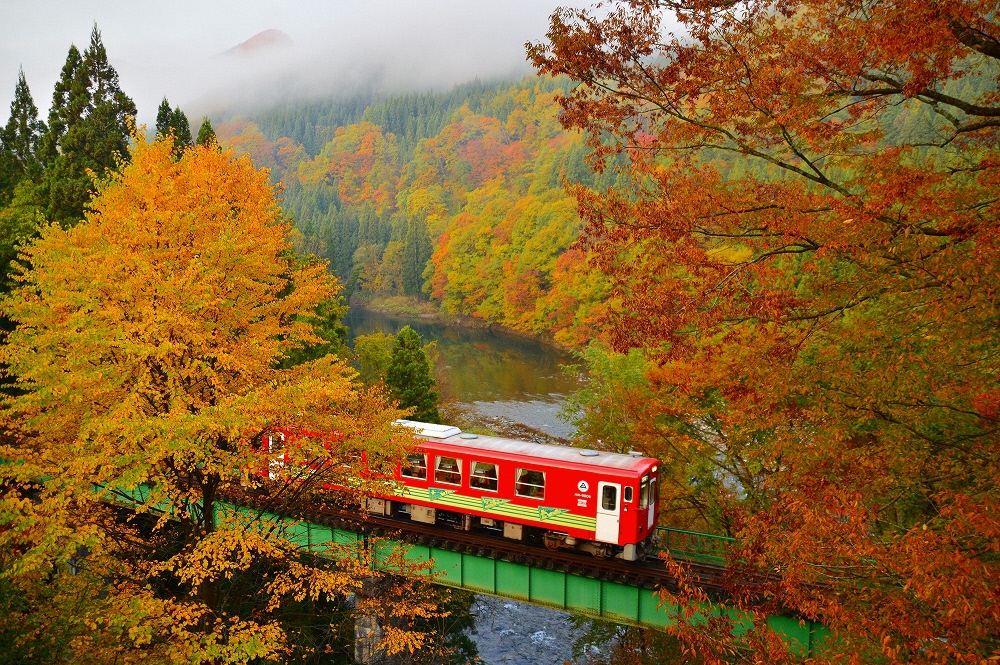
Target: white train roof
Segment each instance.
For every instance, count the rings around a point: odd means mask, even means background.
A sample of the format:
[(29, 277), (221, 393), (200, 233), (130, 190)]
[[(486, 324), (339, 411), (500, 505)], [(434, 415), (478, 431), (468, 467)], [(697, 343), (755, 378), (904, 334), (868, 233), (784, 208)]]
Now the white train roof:
[(457, 427), (406, 420), (396, 420), (394, 424), (404, 426), (414, 430), (415, 434), (423, 438), (466, 448), (534, 457), (554, 461), (562, 461), (587, 465), (626, 470), (637, 470), (656, 459), (645, 457), (638, 453), (623, 454), (547, 444), (542, 444), (505, 438), (462, 433)]

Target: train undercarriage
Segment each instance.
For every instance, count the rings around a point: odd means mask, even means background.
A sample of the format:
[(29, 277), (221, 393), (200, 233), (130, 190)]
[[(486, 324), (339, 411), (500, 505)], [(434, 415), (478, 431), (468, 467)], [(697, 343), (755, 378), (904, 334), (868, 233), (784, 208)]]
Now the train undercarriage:
[(485, 533), (512, 540), (537, 544), (552, 550), (570, 550), (589, 554), (602, 559), (616, 558), (628, 561), (642, 561), (652, 549), (654, 535), (637, 544), (618, 545), (577, 538), (566, 533), (518, 523), (483, 517), (382, 498), (369, 498), (364, 500), (364, 509), (371, 514), (461, 530)]

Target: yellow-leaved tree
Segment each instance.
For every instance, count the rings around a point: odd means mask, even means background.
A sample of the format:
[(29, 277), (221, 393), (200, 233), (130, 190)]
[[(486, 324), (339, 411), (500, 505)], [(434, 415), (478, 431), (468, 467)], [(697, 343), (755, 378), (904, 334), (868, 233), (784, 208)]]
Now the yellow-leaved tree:
[[(389, 424), (400, 415), (381, 394), (359, 388), (353, 371), (334, 355), (296, 364), (287, 361), (298, 350), (325, 342), (312, 329), (340, 288), (322, 263), (296, 258), (267, 173), (213, 145), (189, 147), (179, 154), (168, 139), (150, 143), (137, 136), (129, 163), (100, 183), (85, 220), (69, 229), (53, 224), (21, 252), (19, 286), (3, 302), (3, 311), (16, 325), (0, 355), (19, 391), (4, 402), (0, 519), (1, 585), (23, 600), (5, 621), (21, 616), (25, 661), (227, 663), (297, 659), (329, 649), (334, 638), (299, 619), (323, 603), (336, 603), (377, 577), (364, 550), (345, 551), (325, 563), (289, 541), (276, 521), (218, 510), (222, 496), (251, 493), (270, 506), (283, 497), (306, 499), (323, 484), (345, 485), (363, 494), (375, 483), (356, 474), (363, 454), (375, 478), (412, 442)], [(418, 648), (424, 636), (411, 623), (435, 612), (426, 595), (404, 588), (414, 583), (393, 576), (375, 586), (393, 591), (380, 599), (359, 595), (363, 611), (384, 615), (384, 646), (393, 651)], [(261, 436), (282, 431), (284, 449), (261, 450)]]

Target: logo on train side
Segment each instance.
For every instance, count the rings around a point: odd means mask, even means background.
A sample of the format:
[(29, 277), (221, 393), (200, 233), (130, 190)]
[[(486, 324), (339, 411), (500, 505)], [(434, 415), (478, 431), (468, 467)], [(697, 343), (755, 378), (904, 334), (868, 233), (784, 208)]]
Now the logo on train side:
[(589, 485), (587, 481), (583, 480), (579, 481), (579, 482), (577, 486), (579, 491), (582, 492), (587, 492), (589, 489)]
[(483, 510), (491, 510), (499, 507), (509, 502), (507, 499), (481, 497), (482, 502)]
[(538, 512), (540, 521), (550, 520), (558, 517), (562, 514), (568, 512), (568, 509), (539, 507)]
[(446, 490), (434, 488), (430, 488), (429, 491), (429, 499), (432, 501), (439, 501), (450, 494), (454, 493), (454, 490)]

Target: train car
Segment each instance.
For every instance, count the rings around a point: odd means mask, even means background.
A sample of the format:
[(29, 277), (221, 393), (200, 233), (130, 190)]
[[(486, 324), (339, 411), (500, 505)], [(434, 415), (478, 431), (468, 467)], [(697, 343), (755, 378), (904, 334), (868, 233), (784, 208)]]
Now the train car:
[(416, 449), (396, 471), (396, 478), (405, 488), (396, 495), (366, 499), (366, 508), (370, 513), (406, 518), (416, 522), (450, 525), (465, 530), (487, 530), (514, 540), (540, 539), (549, 549), (578, 549), (600, 557), (616, 557), (631, 561), (644, 558), (657, 527), (657, 460), (634, 453), (628, 455), (469, 434), (455, 427), (410, 421), (397, 422), (413, 429), (419, 442)]

